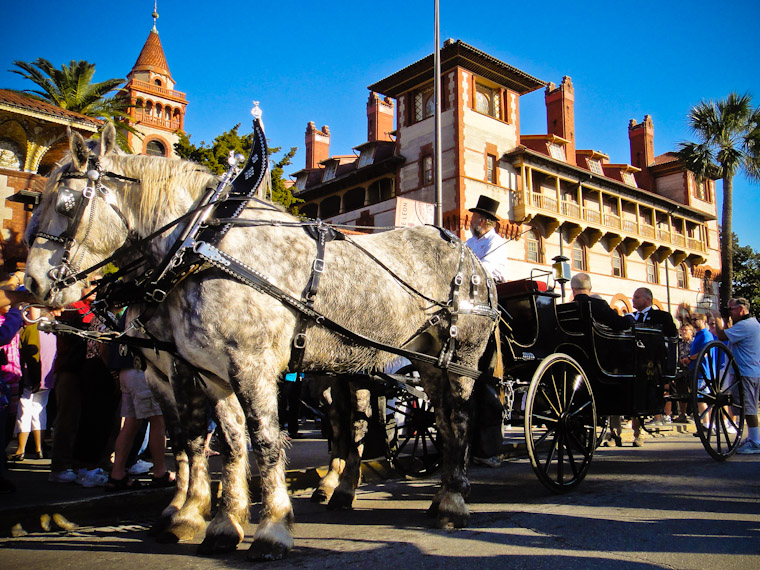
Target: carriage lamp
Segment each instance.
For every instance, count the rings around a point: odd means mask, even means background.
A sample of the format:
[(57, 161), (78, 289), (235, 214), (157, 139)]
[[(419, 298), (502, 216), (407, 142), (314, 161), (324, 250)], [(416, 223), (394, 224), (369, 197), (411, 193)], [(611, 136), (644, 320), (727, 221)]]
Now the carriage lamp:
[(569, 263), (568, 265), (569, 258), (559, 255), (552, 258), (555, 263), (552, 266), (555, 273), (555, 280), (562, 285), (570, 280), (571, 274)]

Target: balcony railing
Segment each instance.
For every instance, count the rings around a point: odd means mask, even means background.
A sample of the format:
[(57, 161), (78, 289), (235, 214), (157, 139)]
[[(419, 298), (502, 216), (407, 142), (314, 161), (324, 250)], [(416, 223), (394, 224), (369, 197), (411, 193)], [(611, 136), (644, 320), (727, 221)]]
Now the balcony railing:
[(139, 80), (133, 80), (132, 85), (145, 91), (163, 95), (167, 97), (178, 99), (185, 99), (185, 93), (177, 91)]
[(580, 218), (580, 209), (579, 205), (569, 201), (563, 200), (562, 203), (562, 214), (566, 216), (576, 218)]
[(571, 218), (582, 219), (586, 222), (602, 226), (606, 228), (620, 230), (624, 233), (645, 238), (656, 239), (661, 242), (702, 252), (706, 252), (706, 246), (698, 238), (687, 238), (683, 235), (645, 223), (639, 223), (635, 220), (623, 219), (618, 214), (606, 213), (602, 214), (592, 206), (588, 208), (583, 208), (571, 201), (563, 200), (558, 203), (557, 198), (530, 191), (529, 196), (529, 205), (535, 208), (555, 213)]
[(135, 121), (141, 123), (141, 124), (159, 126), (172, 129), (178, 129), (180, 126), (180, 122), (178, 119), (176, 120), (154, 117), (143, 113), (137, 113), (135, 117)]
[(583, 219), (591, 223), (597, 224), (601, 224), (601, 215), (599, 211), (591, 209), (584, 209), (583, 214)]

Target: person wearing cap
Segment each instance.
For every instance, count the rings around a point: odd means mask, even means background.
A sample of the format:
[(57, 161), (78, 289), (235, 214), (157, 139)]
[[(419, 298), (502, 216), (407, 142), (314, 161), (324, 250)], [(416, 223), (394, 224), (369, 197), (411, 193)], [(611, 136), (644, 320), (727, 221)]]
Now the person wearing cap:
[(503, 282), (507, 280), (507, 261), (506, 240), (495, 231), (495, 227), (499, 219), (496, 213), (500, 203), (496, 200), (481, 194), (475, 207), (468, 210), (473, 213), (470, 223), (470, 230), (473, 235), (466, 243), (480, 260), (496, 282)]

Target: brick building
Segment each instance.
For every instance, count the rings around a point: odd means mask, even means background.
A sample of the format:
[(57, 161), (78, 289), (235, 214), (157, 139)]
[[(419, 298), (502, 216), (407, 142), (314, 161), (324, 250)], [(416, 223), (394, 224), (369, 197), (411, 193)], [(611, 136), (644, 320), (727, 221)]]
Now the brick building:
[(2, 241), (2, 264), (5, 271), (14, 271), (17, 264), (26, 260), (26, 250), (21, 241), (33, 208), (38, 203), (40, 193), (46, 181), (46, 176), (68, 149), (67, 126), (88, 138), (97, 131), (101, 124), (99, 120), (65, 110), (47, 103), (25, 97), (14, 92), (0, 89), (0, 205), (0, 213)]
[[(482, 193), (500, 201), (500, 233), (509, 239), (510, 272), (515, 279), (529, 276), (534, 269), (550, 269), (555, 255), (569, 258), (573, 270), (591, 273), (595, 291), (623, 312), (631, 309), (630, 298), (635, 287), (648, 286), (653, 290), (656, 304), (674, 314), (681, 308), (716, 305), (713, 282), (719, 275), (719, 248), (714, 181), (699, 183), (676, 159), (674, 153), (654, 154), (654, 124), (648, 115), (640, 124), (632, 119), (628, 126), (632, 163), (612, 163), (608, 155), (599, 150), (575, 149), (574, 88), (568, 76), (558, 86), (539, 80), (463, 42), (447, 40), (441, 50), (441, 104), (443, 225), (465, 239), (469, 234), (470, 211)], [(434, 203), (434, 137), (433, 59), (431, 55), (369, 86), (367, 141), (354, 148), (355, 155), (329, 155), (329, 127), (306, 126), (306, 167), (295, 173), (296, 196), (305, 200), (301, 212), (340, 224), (388, 227), (398, 222), (400, 210)], [(544, 87), (548, 130), (544, 135), (520, 133), (520, 96)]]

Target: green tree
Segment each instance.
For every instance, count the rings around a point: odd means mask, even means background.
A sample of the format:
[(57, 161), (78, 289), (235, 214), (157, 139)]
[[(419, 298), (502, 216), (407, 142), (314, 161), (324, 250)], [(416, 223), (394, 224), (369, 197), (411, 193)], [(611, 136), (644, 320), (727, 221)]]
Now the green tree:
[(753, 309), (756, 315), (760, 309), (760, 254), (750, 246), (740, 246), (736, 234), (733, 234), (733, 296), (747, 298), (751, 303)]
[(39, 58), (32, 62), (14, 61), (13, 65), (19, 68), (8, 70), (20, 75), (38, 85), (40, 90), (22, 90), (21, 93), (64, 109), (84, 115), (114, 122), (117, 126), (117, 141), (121, 148), (131, 152), (127, 143), (125, 131), (140, 135), (129, 123), (128, 111), (132, 106), (127, 98), (107, 95), (117, 90), (126, 81), (122, 78), (112, 79), (97, 83), (91, 82), (95, 72), (95, 64), (82, 60), (72, 60), (68, 65), (64, 64), (59, 69), (46, 59)]
[(751, 96), (734, 93), (719, 101), (703, 101), (691, 109), (688, 115), (688, 123), (699, 142), (680, 143), (679, 157), (688, 169), (694, 172), (698, 180), (706, 178), (723, 180), (723, 200), (720, 243), (721, 247), (721, 273), (720, 296), (722, 305), (732, 296), (733, 280), (732, 214), (733, 210), (733, 177), (742, 170), (752, 181), (760, 179), (760, 108), (753, 108)]
[[(217, 136), (209, 147), (203, 140), (197, 147), (190, 140), (190, 135), (179, 133), (179, 140), (175, 145), (175, 152), (181, 157), (205, 166), (213, 173), (220, 174), (227, 170), (229, 166), (227, 161), (231, 151), (247, 155), (251, 149), (253, 133), (241, 136), (238, 131), (241, 124), (237, 124), (231, 129)], [(297, 147), (293, 147), (281, 158), (277, 162), (273, 161), (272, 156), (281, 152), (282, 147), (269, 147), (268, 151), (270, 162), (271, 192), (271, 200), (287, 208), (292, 214), (297, 214), (297, 206), (302, 200), (295, 198), (283, 179), (284, 167), (290, 164), (293, 157), (297, 151)]]

